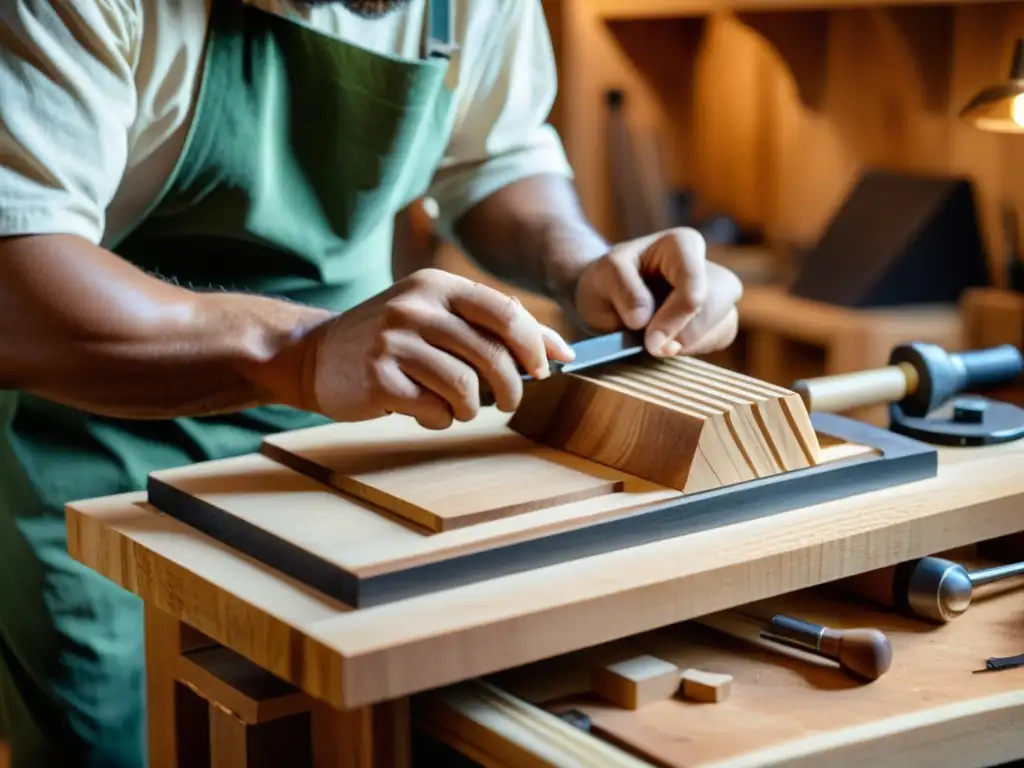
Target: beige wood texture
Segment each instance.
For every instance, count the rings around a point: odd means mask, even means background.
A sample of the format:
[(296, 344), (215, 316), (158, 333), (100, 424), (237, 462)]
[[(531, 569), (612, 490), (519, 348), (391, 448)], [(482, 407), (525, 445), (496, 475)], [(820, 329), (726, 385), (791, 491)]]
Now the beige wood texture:
[[(387, 514), (384, 509), (333, 489), (264, 455), (256, 454), (154, 473), (155, 477), (205, 503), (223, 510), (362, 579), (410, 567), (445, 560), (453, 555), (485, 550), (495, 545), (525, 540), (593, 523), (681, 495), (679, 491), (624, 474), (621, 492), (560, 505), (433, 534)], [(508, 415), (489, 410), (472, 423), (473, 433), (481, 445), (493, 444), (509, 436), (520, 439), (507, 425)], [(400, 416), (378, 420), (376, 428), (386, 433), (391, 427), (386, 422), (391, 418), (404, 427), (406, 449), (412, 454), (425, 451), (438, 440), (438, 433), (422, 429)], [(829, 445), (822, 461), (849, 461), (872, 451), (869, 447), (837, 443)], [(520, 475), (525, 486), (535, 482), (530, 475)], [(441, 468), (434, 468), (439, 475), (447, 472)]]
[(400, 417), (352, 424), (339, 424), (289, 432), (264, 438), (261, 452), (283, 464), (433, 532), (446, 531), (622, 491), (626, 479), (621, 473), (533, 442), (511, 432), (494, 433), (490, 418), (457, 424), (444, 431), (412, 430), (408, 419)]
[(685, 698), (695, 701), (714, 703), (724, 701), (732, 695), (733, 677), (727, 674), (710, 672), (698, 669), (688, 668), (681, 673), (681, 691)]
[[(351, 708), (441, 686), (702, 615), (968, 543), (1021, 531), (1020, 505), (1024, 500), (1024, 442), (974, 449), (941, 449), (938, 478), (731, 526), (548, 567), (368, 609), (351, 610), (151, 508), (141, 493), (73, 503), (67, 509), (69, 550), (75, 558), (138, 595), (150, 606), (174, 615), (286, 681), (335, 706)], [(309, 494), (279, 495), (277, 508), (294, 517), (297, 530), (311, 507)], [(434, 541), (523, 520), (519, 517), (431, 537), (406, 532), (418, 541)], [(551, 509), (531, 515), (555, 515)]]
[(1024, 186), (1019, 183), (1024, 161), (1024, 144), (1019, 137), (984, 133), (957, 119), (958, 111), (978, 90), (1007, 78), (1013, 42), (1024, 30), (1024, 8), (1018, 3), (895, 3), (885, 6), (872, 0), (843, 3), (778, 0), (564, 0), (546, 5), (555, 22), (561, 88), (557, 125), (574, 168), (585, 211), (608, 237), (618, 237), (613, 211), (604, 102), (605, 88), (625, 89), (631, 122), (640, 130), (656, 132), (669, 153), (670, 182), (675, 186), (694, 188), (702, 200), (701, 212), (727, 212), (746, 224), (762, 226), (772, 242), (813, 244), (861, 171), (872, 166), (913, 172), (966, 174), (976, 184), (981, 223), (997, 279), (1003, 274), (1002, 203), (1024, 206)]
[[(746, 358), (740, 365), (752, 377), (781, 386), (791, 386), (795, 379), (847, 373), (887, 366), (893, 347), (909, 341), (935, 343), (950, 351), (964, 350), (966, 341), (961, 314), (956, 307), (923, 306), (865, 310), (852, 310), (793, 297), (777, 286), (754, 286), (746, 290), (739, 307), (741, 331), (745, 336)], [(887, 425), (887, 409), (882, 405), (843, 410), (844, 415), (882, 426)]]
[(425, 707), (417, 713), (417, 725), (487, 768), (505, 768), (511, 766), (528, 766), (532, 768), (563, 768), (570, 766), (601, 768), (649, 768), (649, 764), (600, 740), (592, 738), (573, 726), (483, 681), (470, 681), (430, 695)]
[[(886, 632), (895, 648), (891, 672), (870, 684), (853, 684), (826, 662), (816, 662), (813, 657), (755, 647), (688, 623), (632, 638), (627, 642), (555, 659), (498, 676), (494, 681), (504, 690), (555, 711), (573, 707), (590, 716), (594, 732), (658, 766), (800, 766), (812, 764), (856, 768), (872, 764), (889, 765), (896, 754), (900, 765), (992, 766), (1024, 756), (1024, 735), (1017, 726), (1024, 712), (1021, 670), (976, 674), (987, 658), (1021, 653), (1019, 626), (1024, 619), (1024, 580), (985, 590), (983, 598), (958, 620), (942, 627), (930, 627), (844, 599), (823, 589), (771, 601), (778, 610), (810, 620), (842, 627), (875, 626)], [(653, 653), (682, 667), (691, 665), (734, 677), (732, 697), (714, 706), (674, 698), (631, 713), (586, 694), (588, 666), (604, 656), (626, 651)]]
[(802, 400), (794, 393), (691, 357), (628, 363), (526, 383), (522, 402), (509, 423), (511, 428), (536, 441), (688, 493), (704, 491), (812, 466), (820, 461), (818, 442)]
[(1011, 344), (1024, 349), (1024, 295), (1013, 291), (996, 289), (977, 289), (966, 292), (961, 299), (961, 308), (964, 326), (964, 333), (968, 345), (973, 348), (982, 348), (1004, 344)]
[(596, 665), (591, 672), (591, 691), (619, 707), (634, 710), (675, 695), (680, 686), (680, 670), (674, 664), (647, 654), (628, 658), (609, 664)]

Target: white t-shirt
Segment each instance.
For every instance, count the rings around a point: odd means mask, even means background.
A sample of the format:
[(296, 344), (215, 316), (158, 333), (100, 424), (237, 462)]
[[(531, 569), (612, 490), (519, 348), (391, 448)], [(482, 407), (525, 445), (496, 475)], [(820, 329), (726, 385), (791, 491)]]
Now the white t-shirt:
[[(77, 235), (103, 245), (149, 210), (175, 166), (188, 130), (201, 70), (210, 3), (239, 0), (0, 0), (0, 236), (61, 233)], [(558, 87), (550, 40), (539, 0), (453, 0), (454, 42), (461, 48), (453, 111), (453, 131), (444, 159), (428, 193), (438, 204), (440, 232), (449, 236), (452, 222), (470, 207), (514, 180), (541, 173), (571, 174), (561, 144), (546, 121)], [(250, 4), (380, 53), (417, 58), (426, 22), (426, 0), (413, 0), (406, 9), (380, 19), (364, 19), (335, 3), (311, 8), (285, 0), (244, 0)]]

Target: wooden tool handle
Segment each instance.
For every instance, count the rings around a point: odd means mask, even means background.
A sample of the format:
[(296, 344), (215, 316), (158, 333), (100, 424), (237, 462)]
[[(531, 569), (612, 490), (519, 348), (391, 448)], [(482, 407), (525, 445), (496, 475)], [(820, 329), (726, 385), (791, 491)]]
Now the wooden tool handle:
[(841, 412), (859, 407), (899, 401), (917, 390), (919, 379), (917, 372), (909, 363), (901, 364), (875, 369), (801, 380), (794, 383), (792, 389), (802, 397), (808, 410), (814, 412)]

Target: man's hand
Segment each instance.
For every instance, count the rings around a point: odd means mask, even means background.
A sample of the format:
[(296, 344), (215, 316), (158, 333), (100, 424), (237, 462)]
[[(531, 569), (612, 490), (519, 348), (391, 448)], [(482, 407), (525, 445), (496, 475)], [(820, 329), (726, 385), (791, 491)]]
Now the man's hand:
[(550, 375), (549, 358), (568, 363), (574, 358), (571, 348), (555, 331), (539, 323), (517, 300), (491, 288), (440, 270), (428, 269), (418, 271), (354, 309), (324, 323), (301, 342), (301, 372), (304, 406), (338, 421), (361, 421), (395, 413), (411, 416), (426, 428), (445, 429), (455, 420), (470, 421), (479, 412), (481, 383), (487, 383), (500, 410), (512, 412), (522, 398), (522, 370), (539, 379)]
[[(693, 229), (678, 228), (617, 245), (602, 257), (588, 264), (580, 274), (575, 291), (575, 306), (580, 317), (594, 332), (607, 333), (625, 327), (634, 330), (645, 329), (645, 346), (652, 355), (662, 356), (705, 354), (725, 348), (735, 339), (738, 325), (737, 304), (742, 295), (742, 284), (730, 270), (706, 260), (706, 247), (703, 237)], [(645, 278), (661, 276), (673, 289), (660, 308), (656, 310), (653, 296), (645, 284)]]

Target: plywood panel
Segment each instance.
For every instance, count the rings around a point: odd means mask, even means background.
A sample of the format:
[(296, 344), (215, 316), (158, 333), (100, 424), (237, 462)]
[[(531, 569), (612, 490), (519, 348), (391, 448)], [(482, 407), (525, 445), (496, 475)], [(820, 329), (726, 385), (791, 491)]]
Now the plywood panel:
[[(621, 473), (623, 491), (432, 534), (368, 502), (339, 491), (263, 455), (255, 454), (152, 473), (148, 486), (148, 500), (161, 510), (353, 608), (378, 605), (489, 578), (781, 512), (818, 501), (914, 481), (935, 474), (935, 451), (902, 437), (828, 414), (819, 414), (814, 429), (834, 439), (818, 465), (696, 494), (687, 494)], [(396, 441), (429, 460), (437, 435), (396, 414)], [(489, 411), (473, 424), (474, 439), (484, 446), (512, 434), (505, 414)], [(386, 433), (391, 422), (381, 419), (376, 427)], [(523, 485), (533, 480), (523, 475)]]
[(436, 533), (622, 491), (627, 478), (622, 473), (541, 445), (510, 432), (492, 432), (490, 419), (456, 424), (444, 431), (413, 430), (406, 419), (400, 418), (354, 424), (330, 425), (271, 436), (263, 440), (262, 452), (274, 460)]

